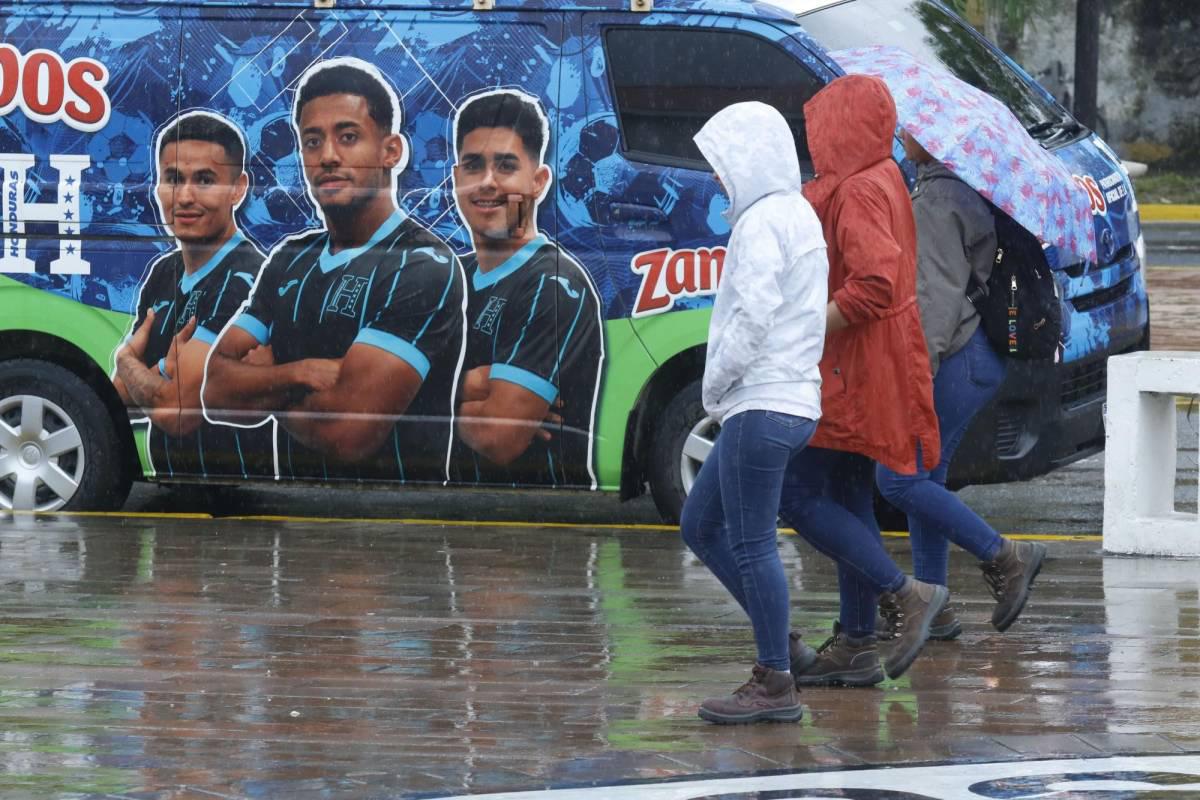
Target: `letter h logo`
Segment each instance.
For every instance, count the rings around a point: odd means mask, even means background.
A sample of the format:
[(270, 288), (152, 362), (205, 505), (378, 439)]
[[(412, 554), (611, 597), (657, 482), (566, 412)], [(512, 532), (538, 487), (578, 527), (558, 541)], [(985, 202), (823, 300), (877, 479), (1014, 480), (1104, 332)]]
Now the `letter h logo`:
[[(70, 237), (80, 231), (80, 195), (82, 172), (90, 166), (90, 156), (51, 154), (49, 163), (59, 174), (57, 202), (25, 202), (27, 173), (36, 163), (35, 157), (27, 154), (0, 154), (0, 202), (3, 230), (3, 249), (0, 253), (0, 273), (35, 273), (35, 262), (26, 256), (25, 222), (57, 223), (59, 233)], [(50, 262), (51, 274), (90, 274), (90, 263), (82, 258), (79, 239), (65, 238), (59, 241), (59, 257)]]

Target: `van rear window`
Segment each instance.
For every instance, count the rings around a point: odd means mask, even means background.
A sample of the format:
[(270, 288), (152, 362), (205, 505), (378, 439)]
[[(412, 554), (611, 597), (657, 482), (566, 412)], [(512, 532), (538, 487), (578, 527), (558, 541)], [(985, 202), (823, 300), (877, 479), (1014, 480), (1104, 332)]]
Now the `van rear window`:
[(823, 85), (798, 62), (776, 45), (755, 36), (733, 31), (657, 28), (611, 28), (604, 37), (624, 149), (630, 158), (664, 164), (708, 170), (692, 138), (711, 116), (732, 103), (755, 100), (775, 106), (787, 119), (795, 137), (802, 170), (811, 171), (803, 118), (803, 105)]

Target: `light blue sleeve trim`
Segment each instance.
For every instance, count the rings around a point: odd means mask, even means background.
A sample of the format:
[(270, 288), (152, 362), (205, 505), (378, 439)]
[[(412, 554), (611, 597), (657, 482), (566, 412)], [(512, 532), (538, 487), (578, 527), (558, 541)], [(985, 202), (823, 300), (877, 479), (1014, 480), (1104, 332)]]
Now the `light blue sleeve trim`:
[(266, 325), (256, 318), (247, 313), (243, 313), (237, 319), (234, 324), (254, 337), (260, 345), (264, 345), (268, 343), (270, 339), (270, 332)]
[(409, 363), (419, 374), (423, 381), (426, 377), (430, 369), (429, 359), (413, 344), (392, 334), (377, 329), (363, 328), (356, 337), (354, 343), (366, 344), (383, 350)]
[(158, 365), (158, 370), (160, 374), (164, 379), (169, 380), (171, 379), (169, 375), (166, 370), (166, 366), (165, 357), (159, 360)]
[(211, 346), (217, 340), (217, 334), (203, 326), (197, 326), (192, 338)]
[(507, 364), (492, 364), (489, 375), (492, 380), (501, 380), (521, 386), (538, 395), (548, 403), (553, 403), (558, 395), (558, 389), (554, 384), (527, 370)]

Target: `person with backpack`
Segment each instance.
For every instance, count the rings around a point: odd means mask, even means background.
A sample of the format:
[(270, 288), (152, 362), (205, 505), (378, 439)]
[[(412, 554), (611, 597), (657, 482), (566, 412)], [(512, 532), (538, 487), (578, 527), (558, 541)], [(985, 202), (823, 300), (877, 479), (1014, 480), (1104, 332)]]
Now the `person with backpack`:
[[(998, 253), (997, 224), (988, 202), (944, 165), (933, 158), (907, 130), (902, 137), (907, 158), (917, 165), (917, 180), (911, 195), (918, 236), (918, 302), (933, 375), (933, 390), (941, 441), (941, 456), (935, 468), (905, 475), (880, 463), (875, 474), (881, 495), (908, 517), (915, 577), (926, 582), (946, 586), (950, 540), (978, 557), (985, 581), (996, 602), (990, 621), (997, 630), (1005, 631), (1020, 615), (1046, 554), (1046, 545), (1003, 538), (945, 486), (948, 469), (957, 447), (972, 420), (997, 392), (1005, 376), (1006, 362), (986, 336), (976, 307), (989, 283)], [(929, 638), (949, 641), (961, 633), (961, 623), (949, 605), (935, 621)], [(992, 281), (992, 291), (1004, 290)]]
[(841, 600), (840, 618), (833, 637), (809, 665), (811, 651), (798, 648), (792, 669), (798, 685), (809, 685), (812, 674), (871, 684), (883, 680), (875, 634), (877, 608), (881, 608), (897, 635), (883, 666), (893, 679), (905, 672), (923, 647), (933, 621), (948, 601), (947, 588), (907, 578), (883, 547), (873, 508), (875, 463), (903, 472), (935, 468), (939, 445), (928, 360), (916, 300), (916, 230), (907, 187), (891, 152), (898, 117), (893, 99), (882, 80), (862, 75), (848, 75), (833, 80), (805, 104), (807, 138), (817, 176), (804, 191), (821, 221), (829, 254), (829, 300), (824, 351), (820, 362), (823, 416), (809, 447), (790, 462), (783, 489), (779, 515), (818, 550), (837, 560)]
[(828, 266), (820, 222), (801, 193), (801, 174), (794, 138), (783, 115), (767, 104), (750, 102), (731, 105), (714, 115), (694, 137), (728, 199), (731, 236), (710, 323), (702, 396), (705, 411), (721, 423), (721, 431), (684, 504), (680, 525), (684, 542), (723, 584), (751, 620), (758, 655), (750, 679), (731, 695), (704, 700), (698, 716), (718, 724), (800, 720), (802, 712), (791, 673), (788, 582), (777, 548), (777, 512), (785, 469), (807, 444), (821, 415), (821, 377), (818, 365), (824, 340)]

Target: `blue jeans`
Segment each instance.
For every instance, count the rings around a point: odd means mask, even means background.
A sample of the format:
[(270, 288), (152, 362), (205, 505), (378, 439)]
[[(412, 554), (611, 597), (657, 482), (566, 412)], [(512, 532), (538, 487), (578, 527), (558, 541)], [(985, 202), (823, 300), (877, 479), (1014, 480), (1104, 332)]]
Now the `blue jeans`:
[[(1004, 360), (991, 346), (980, 327), (963, 348), (943, 361), (934, 380), (934, 399), (941, 437), (941, 460), (933, 471), (920, 470), (915, 475), (901, 475), (880, 464), (876, 478), (881, 494), (908, 518), (915, 577), (921, 581), (943, 585), (947, 583), (949, 541), (953, 542), (983, 561), (991, 560), (998, 554), (1002, 541), (999, 534), (945, 487), (947, 473), (955, 451), (971, 421), (995, 394), (1003, 381), (1006, 365)], [(918, 444), (917, 458), (919, 467), (921, 455)]]
[(884, 549), (874, 513), (874, 462), (864, 456), (853, 453), (810, 447), (791, 462), (786, 476), (780, 510), (782, 518), (816, 549), (837, 562), (841, 597), (840, 623), (847, 635), (858, 637), (874, 633), (878, 593), (897, 591), (904, 584), (905, 576)]
[(790, 614), (788, 584), (777, 548), (777, 517), (784, 474), (790, 462), (804, 449), (816, 426), (810, 419), (770, 411), (750, 410), (727, 419), (686, 500), (681, 517), (681, 531), (686, 544), (714, 574), (749, 616), (754, 631), (759, 663), (771, 669), (789, 671), (788, 637)]

